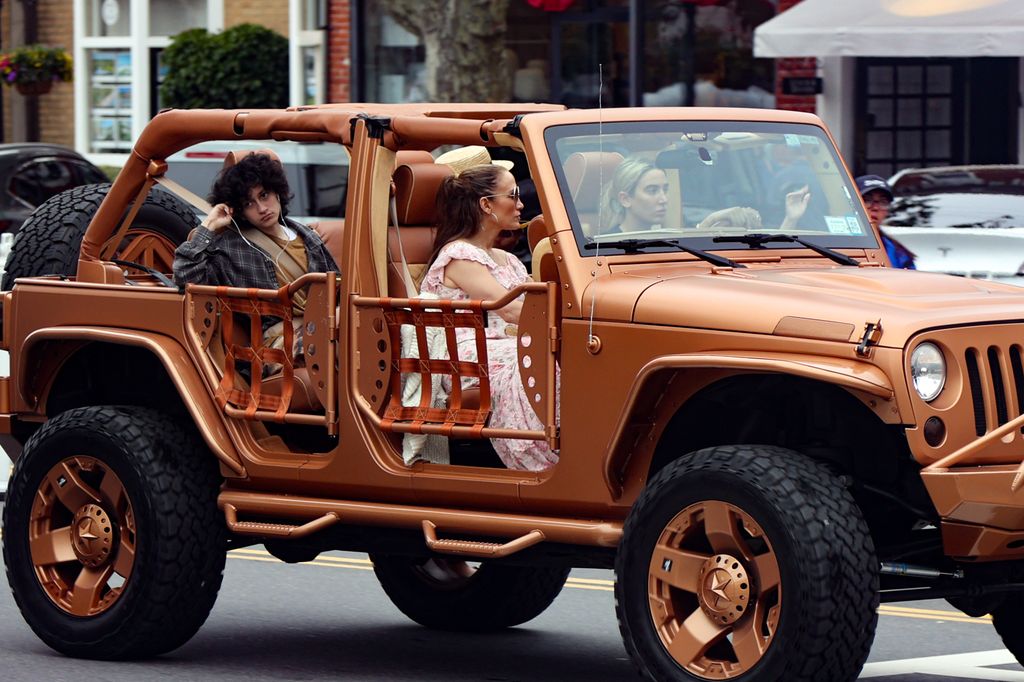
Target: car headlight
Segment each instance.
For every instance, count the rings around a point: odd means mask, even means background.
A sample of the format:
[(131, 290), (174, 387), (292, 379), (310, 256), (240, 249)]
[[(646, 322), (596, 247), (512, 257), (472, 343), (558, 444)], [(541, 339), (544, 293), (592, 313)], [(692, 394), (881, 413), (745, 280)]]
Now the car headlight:
[(929, 402), (935, 399), (943, 389), (946, 377), (946, 369), (944, 357), (940, 349), (933, 343), (925, 342), (917, 346), (911, 354), (911, 369), (913, 385), (917, 393), (924, 401)]

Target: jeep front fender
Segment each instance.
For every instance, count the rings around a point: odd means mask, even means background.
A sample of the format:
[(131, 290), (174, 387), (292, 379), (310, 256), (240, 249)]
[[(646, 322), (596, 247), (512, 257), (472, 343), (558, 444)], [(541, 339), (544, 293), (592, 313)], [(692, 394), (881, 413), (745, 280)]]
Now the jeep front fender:
[(759, 353), (755, 355), (741, 352), (726, 351), (717, 353), (703, 353), (662, 356), (649, 362), (640, 369), (630, 388), (621, 413), (606, 450), (603, 471), (606, 485), (617, 499), (623, 491), (618, 473), (624, 471), (630, 456), (630, 449), (620, 446), (635, 405), (650, 380), (659, 372), (678, 369), (700, 369), (733, 370), (741, 372), (783, 374), (805, 378), (839, 386), (854, 393), (864, 393), (890, 403), (896, 409), (895, 391), (887, 375), (878, 366), (858, 360), (808, 355), (795, 355), (779, 353)]

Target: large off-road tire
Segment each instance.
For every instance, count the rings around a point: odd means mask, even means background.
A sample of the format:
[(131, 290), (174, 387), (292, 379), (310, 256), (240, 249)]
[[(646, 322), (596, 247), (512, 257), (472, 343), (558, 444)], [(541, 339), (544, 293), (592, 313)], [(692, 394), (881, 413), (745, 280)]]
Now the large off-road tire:
[(25, 621), (49, 647), (74, 657), (106, 660), (149, 657), (169, 651), (187, 642), (207, 618), (221, 584), (226, 548), (225, 524), (216, 504), (220, 478), (215, 461), (189, 425), (181, 424), (151, 409), (101, 406), (71, 409), (50, 420), (29, 439), (10, 482), (3, 516), (3, 553), (9, 583)]
[(837, 682), (855, 679), (869, 651), (877, 621), (878, 571), (873, 544), (863, 517), (844, 484), (826, 467), (792, 451), (772, 446), (749, 445), (711, 448), (697, 451), (665, 467), (650, 481), (628, 517), (616, 562), (616, 609), (626, 649), (645, 677), (660, 681), (729, 679), (734, 681)]
[[(3, 290), (11, 290), (16, 278), (49, 275), (73, 276), (77, 270), (80, 246), (87, 227), (110, 188), (110, 184), (96, 184), (77, 187), (55, 195), (35, 209), (16, 235), (7, 263), (2, 285)], [(174, 249), (187, 239), (189, 233), (199, 222), (194, 209), (173, 195), (155, 188), (149, 194), (116, 253), (115, 258), (136, 262), (166, 273), (172, 272)]]
[(433, 558), (429, 559), (384, 555), (372, 555), (374, 570), (383, 589), (393, 603), (410, 619), (426, 627), (442, 630), (476, 632), (497, 630), (521, 624), (538, 616), (553, 602), (563, 588), (569, 573), (569, 568), (506, 565), (484, 562), (475, 567), (456, 559)]
[(1001, 638), (1004, 645), (1023, 666), (1024, 664), (1024, 596), (1019, 593), (1013, 593), (1006, 596), (997, 608), (993, 609), (991, 614), (994, 627)]

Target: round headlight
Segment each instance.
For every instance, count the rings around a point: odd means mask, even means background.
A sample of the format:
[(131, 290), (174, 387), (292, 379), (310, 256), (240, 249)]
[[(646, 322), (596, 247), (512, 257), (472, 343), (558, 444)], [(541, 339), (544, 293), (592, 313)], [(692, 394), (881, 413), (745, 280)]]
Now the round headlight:
[(931, 343), (925, 342), (916, 347), (911, 356), (911, 369), (913, 385), (918, 394), (924, 401), (929, 402), (935, 399), (943, 389), (946, 377), (946, 368), (943, 354), (937, 346)]

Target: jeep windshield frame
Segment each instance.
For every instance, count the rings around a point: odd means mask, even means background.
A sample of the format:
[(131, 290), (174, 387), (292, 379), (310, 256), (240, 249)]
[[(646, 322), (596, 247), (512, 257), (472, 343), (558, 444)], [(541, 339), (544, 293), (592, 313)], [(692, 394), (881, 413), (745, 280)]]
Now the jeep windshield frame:
[[(671, 240), (702, 251), (743, 250), (757, 247), (742, 243), (715, 243), (715, 237), (732, 237), (749, 233), (786, 234), (807, 239), (827, 249), (879, 249), (879, 243), (854, 186), (830, 139), (820, 126), (801, 123), (730, 120), (662, 120), (593, 122), (548, 126), (543, 138), (581, 257), (637, 255), (635, 251), (614, 246), (612, 242), (627, 240)], [(643, 254), (681, 253), (676, 246), (651, 244)], [(803, 244), (779, 241), (771, 249), (809, 251)], [(787, 219), (787, 202), (795, 205), (791, 217)], [(623, 185), (632, 182), (630, 192), (623, 192)], [(624, 205), (639, 202), (631, 209)]]

